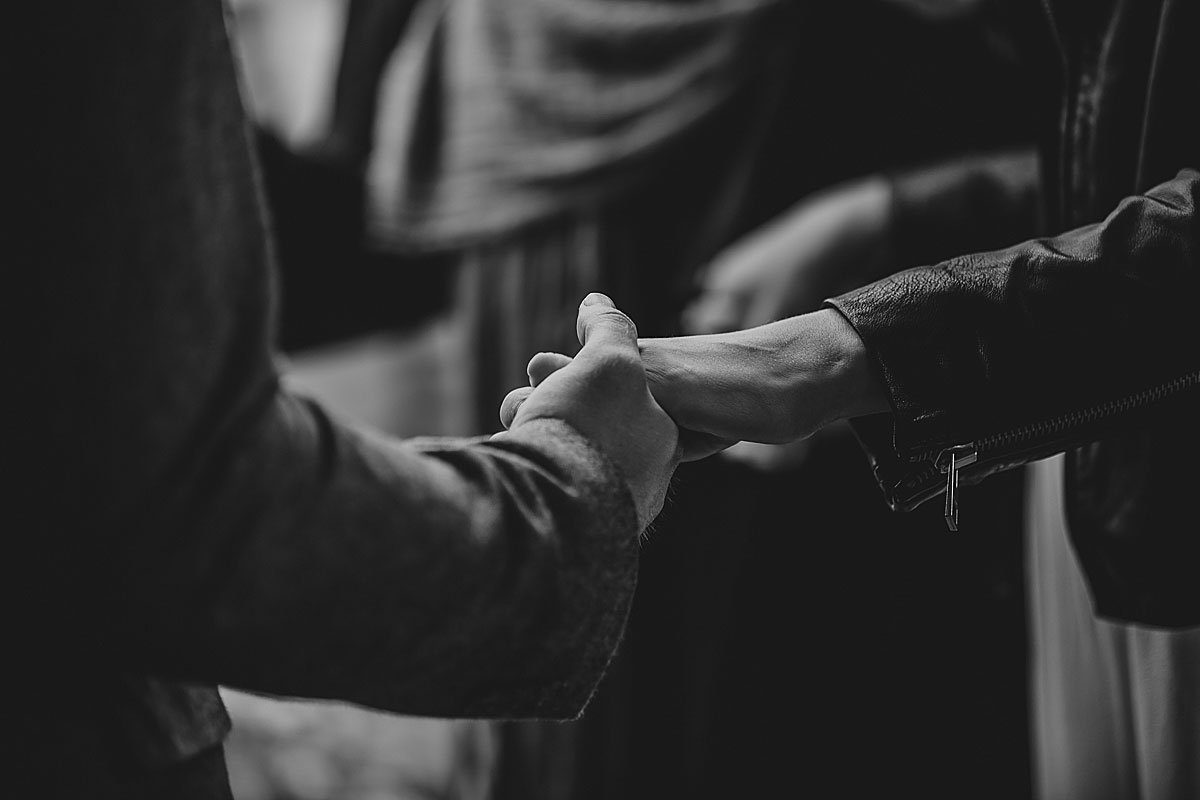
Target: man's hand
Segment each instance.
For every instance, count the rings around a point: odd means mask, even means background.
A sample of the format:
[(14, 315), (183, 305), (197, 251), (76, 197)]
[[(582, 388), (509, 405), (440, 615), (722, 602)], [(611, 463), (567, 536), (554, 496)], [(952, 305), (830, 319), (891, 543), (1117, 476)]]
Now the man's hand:
[(534, 419), (555, 418), (570, 423), (616, 463), (627, 481), (636, 503), (640, 530), (644, 530), (661, 511), (670, 479), (681, 458), (678, 428), (650, 394), (637, 345), (637, 332), (634, 323), (605, 296), (594, 292), (584, 299), (578, 314), (577, 334), (582, 347), (574, 358), (555, 353), (539, 353), (530, 360), (528, 370), (531, 386), (511, 391), (502, 403), (500, 414), (504, 427), (512, 432)]
[(750, 329), (720, 334), (643, 339), (639, 342), (647, 379), (654, 397), (684, 431), (724, 440), (781, 443), (802, 439), (838, 420), (889, 410), (889, 403), (859, 336), (836, 310), (826, 309)]

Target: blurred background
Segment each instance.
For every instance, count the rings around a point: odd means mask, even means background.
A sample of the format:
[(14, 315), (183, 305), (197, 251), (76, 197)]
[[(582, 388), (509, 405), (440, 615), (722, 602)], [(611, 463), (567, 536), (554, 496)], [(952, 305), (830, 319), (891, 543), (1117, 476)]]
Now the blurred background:
[[(1019, 57), (1003, 38), (1003, 4), (964, 0), (844, 0), (829, 4), (731, 0), (230, 0), (230, 18), (277, 251), (282, 292), (280, 339), (286, 379), (342, 416), (401, 436), (490, 434), (504, 393), (525, 382), (524, 363), (537, 350), (574, 351), (575, 306), (588, 291), (605, 291), (649, 336), (713, 332), (749, 326), (814, 309), (822, 299), (903, 267), (1008, 243), (1027, 233), (1021, 220), (993, 213), (988, 224), (925, 237), (897, 229), (887, 188), (969, 176), (1021, 186), (1035, 168)], [(1020, 526), (1012, 513), (1016, 474), (963, 490), (971, 533), (949, 534), (936, 507), (896, 515), (886, 509), (849, 428), (837, 427), (791, 447), (745, 446), (680, 469), (668, 506), (644, 543), (642, 573), (626, 640), (583, 719), (571, 723), (418, 719), (347, 706), (223, 692), (235, 723), (227, 754), (238, 800), (475, 800), (615, 800), (803, 795), (832, 784), (843, 797), (913, 789), (923, 797), (1023, 798), (1029, 795)]]
[[(442, 279), (431, 281), (407, 260), (367, 267), (350, 238), (348, 215), (360, 213), (345, 175), (296, 162), (280, 167), (281, 158), (318, 144), (328, 125), (333, 85), (348, 3), (344, 0), (233, 0), (230, 24), (242, 69), (247, 104), (271, 158), (272, 178), (287, 185), (274, 189), (296, 201), (298, 225), (311, 224), (326, 244), (303, 243), (316, 262), (328, 259), (328, 281), (312, 273), (289, 272), (288, 298), (305, 316), (305, 325), (287, 323), (285, 379), (344, 417), (402, 436), (462, 433), (467, 430), (465, 373), (454, 368), (465, 345), (462, 326), (453, 318)], [(424, 800), (487, 797), (497, 746), (489, 723), (395, 717), (342, 704), (282, 700), (222, 689), (235, 728), (226, 748), (231, 782), (237, 800)], [(414, 284), (422, 296), (409, 305), (401, 286)]]

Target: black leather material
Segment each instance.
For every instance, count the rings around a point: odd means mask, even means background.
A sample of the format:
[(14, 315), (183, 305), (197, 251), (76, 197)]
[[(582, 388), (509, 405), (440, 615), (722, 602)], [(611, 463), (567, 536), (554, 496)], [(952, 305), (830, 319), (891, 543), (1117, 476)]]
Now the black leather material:
[(1068, 505), (1072, 536), (1099, 614), (1117, 620), (1170, 628), (1200, 624), (1200, 538), (1193, 497), (1200, 432), (1194, 418), (1200, 406), (1200, 349), (1194, 318), (1195, 297), (1200, 296), (1200, 128), (1191, 109), (1200, 93), (1200, 28), (1195, 2), (1115, 0), (1097, 4), (1046, 2), (1042, 29), (1023, 32), (1028, 55), (1056, 80), (1042, 80), (1044, 108), (1057, 101), (1042, 147), (1045, 230), (1065, 233), (904, 272), (830, 301), (855, 326), (877, 361), (893, 403), (895, 418), (856, 420), (855, 428), (892, 507), (910, 508), (942, 493), (947, 478), (932, 466), (938, 451), (953, 445), (984, 442), (979, 461), (961, 473), (965, 484), (1058, 452), (1068, 451)]

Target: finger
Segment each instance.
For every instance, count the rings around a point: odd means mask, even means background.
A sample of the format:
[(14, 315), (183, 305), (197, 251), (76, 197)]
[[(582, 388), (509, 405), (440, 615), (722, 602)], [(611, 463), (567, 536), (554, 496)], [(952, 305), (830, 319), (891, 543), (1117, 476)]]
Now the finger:
[(551, 352), (540, 352), (531, 358), (527, 366), (527, 374), (529, 378), (531, 387), (536, 387), (550, 375), (573, 362), (572, 358), (562, 354)]
[(577, 335), (581, 346), (604, 344), (637, 350), (637, 327), (629, 317), (617, 309), (610, 298), (600, 293), (591, 293), (582, 301), (577, 318)]
[(522, 404), (534, 390), (532, 387), (522, 387), (509, 392), (503, 400), (500, 407), (500, 420), (505, 429), (509, 429)]

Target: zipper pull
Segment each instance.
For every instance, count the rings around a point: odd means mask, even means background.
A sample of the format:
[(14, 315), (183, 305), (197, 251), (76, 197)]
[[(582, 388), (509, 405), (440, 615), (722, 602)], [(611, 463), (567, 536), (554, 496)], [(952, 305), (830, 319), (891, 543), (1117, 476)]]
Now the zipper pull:
[(945, 495), (945, 505), (944, 516), (949, 530), (953, 532), (958, 531), (958, 499), (959, 471), (964, 467), (976, 462), (978, 458), (978, 453), (973, 442), (948, 448), (940, 453), (936, 461), (939, 472), (947, 474), (947, 485)]

